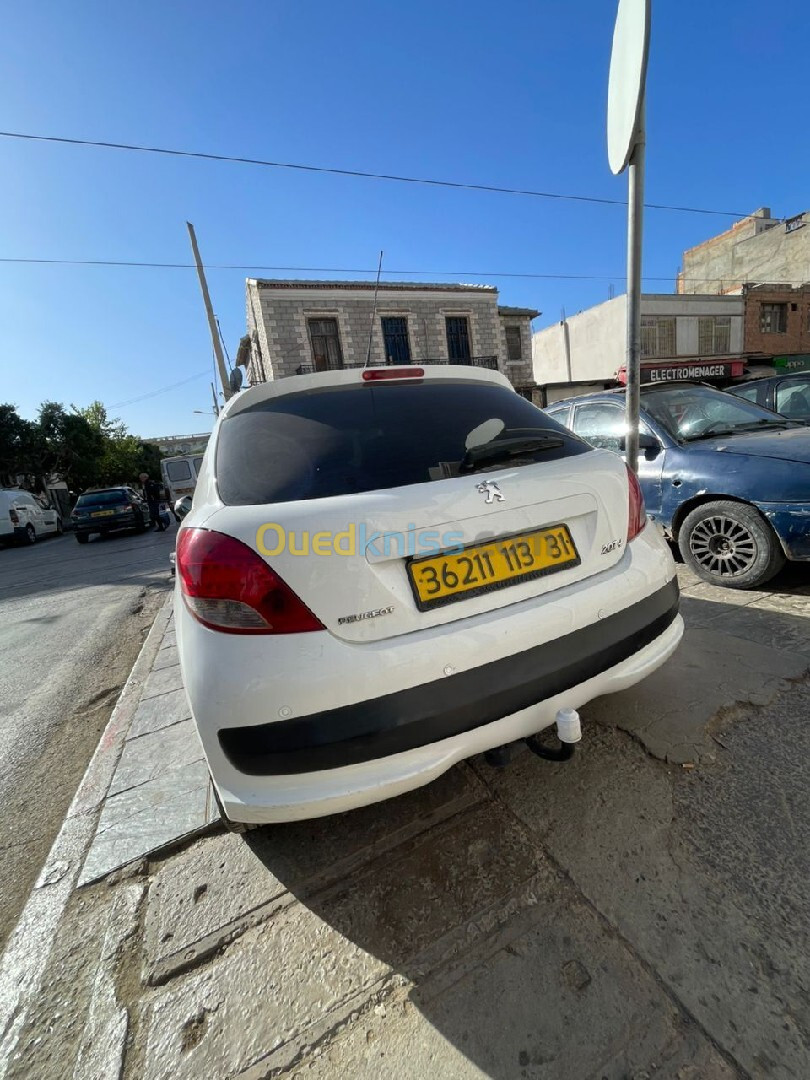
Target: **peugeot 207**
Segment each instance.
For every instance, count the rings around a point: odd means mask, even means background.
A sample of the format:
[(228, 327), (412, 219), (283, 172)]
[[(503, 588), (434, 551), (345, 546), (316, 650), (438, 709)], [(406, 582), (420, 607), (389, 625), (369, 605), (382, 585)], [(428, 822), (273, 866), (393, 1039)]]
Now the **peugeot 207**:
[(403, 793), (433, 780), (461, 759), (530, 737), (597, 696), (624, 689), (656, 670), (675, 650), (683, 632), (673, 560), (657, 526), (647, 523), (639, 483), (615, 454), (593, 448), (522, 398), (498, 372), (469, 368), (404, 366), (322, 372), (254, 386), (231, 398), (216, 424), (177, 544), (176, 609), (178, 647), (187, 693), (225, 824), (278, 822), (330, 814)]

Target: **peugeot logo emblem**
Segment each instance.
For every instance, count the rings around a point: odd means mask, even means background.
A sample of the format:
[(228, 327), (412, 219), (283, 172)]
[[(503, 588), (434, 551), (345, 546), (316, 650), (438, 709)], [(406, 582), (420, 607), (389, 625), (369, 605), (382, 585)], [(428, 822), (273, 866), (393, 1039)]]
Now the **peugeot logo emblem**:
[(497, 482), (489, 481), (485, 481), (477, 485), (476, 490), (480, 493), (486, 495), (486, 504), (490, 504), (496, 501), (505, 501), (505, 497), (500, 490)]

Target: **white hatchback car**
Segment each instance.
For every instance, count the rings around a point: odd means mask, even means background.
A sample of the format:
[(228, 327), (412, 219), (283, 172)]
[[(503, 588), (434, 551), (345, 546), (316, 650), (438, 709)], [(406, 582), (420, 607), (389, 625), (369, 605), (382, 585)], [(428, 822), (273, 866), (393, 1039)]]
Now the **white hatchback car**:
[(190, 513), (183, 521), (177, 544), (176, 623), (183, 678), (224, 818), (232, 823), (278, 822), (330, 814), (400, 794), (432, 780), (462, 759), (530, 736), (553, 724), (559, 711), (632, 685), (659, 667), (674, 651), (683, 633), (674, 563), (657, 526), (647, 525), (639, 485), (616, 455), (591, 448), (513, 391), (503, 375), (473, 368), (408, 366), (326, 372), (257, 385), (232, 398), (220, 415), (208, 447)]

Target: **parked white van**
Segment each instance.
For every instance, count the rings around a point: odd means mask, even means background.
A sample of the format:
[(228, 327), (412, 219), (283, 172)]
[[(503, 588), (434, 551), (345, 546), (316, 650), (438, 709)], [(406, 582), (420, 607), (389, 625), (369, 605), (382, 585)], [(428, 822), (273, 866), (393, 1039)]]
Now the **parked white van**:
[(50, 533), (61, 533), (63, 529), (61, 518), (57, 511), (28, 492), (18, 489), (0, 489), (0, 542), (7, 543), (14, 541), (22, 543), (33, 544), (39, 538)]
[[(164, 458), (161, 462), (161, 472), (164, 486), (169, 495), (169, 506), (172, 510), (177, 501), (188, 495), (193, 495), (203, 460), (203, 454), (190, 454)], [(175, 512), (175, 520), (180, 520)]]

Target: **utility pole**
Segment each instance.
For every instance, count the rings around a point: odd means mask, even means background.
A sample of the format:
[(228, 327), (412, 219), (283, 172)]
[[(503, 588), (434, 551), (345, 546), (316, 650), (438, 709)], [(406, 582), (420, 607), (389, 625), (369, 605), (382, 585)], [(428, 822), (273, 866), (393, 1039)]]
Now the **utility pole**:
[(212, 306), (194, 228), (190, 222), (186, 222), (195, 262), (215, 355), (224, 397), (227, 402), (232, 395), (220, 339)]
[(213, 399), (213, 407), (215, 416), (219, 417), (219, 406), (215, 386), (213, 382), (211, 382), (212, 395)]

